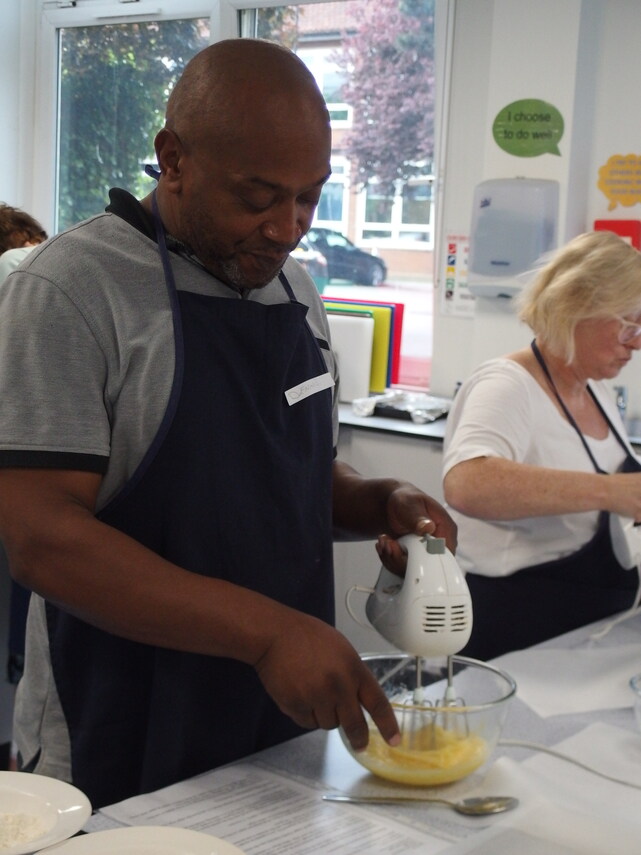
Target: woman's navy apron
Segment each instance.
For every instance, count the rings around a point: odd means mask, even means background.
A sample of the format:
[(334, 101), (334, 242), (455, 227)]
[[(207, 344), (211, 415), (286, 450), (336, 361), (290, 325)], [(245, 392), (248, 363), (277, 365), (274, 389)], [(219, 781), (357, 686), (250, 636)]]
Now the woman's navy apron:
[[(176, 363), (174, 383), (162, 425), (142, 464), (121, 492), (98, 516), (170, 561), (194, 573), (228, 580), (333, 624), (334, 616), (331, 519), (332, 393), (328, 387), (290, 406), (284, 392), (327, 372), (325, 361), (306, 321), (307, 307), (297, 302), (284, 274), (279, 277), (289, 302), (270, 306), (249, 300), (206, 296), (176, 289), (162, 228), (156, 211), (157, 237), (173, 311)], [(236, 660), (184, 653), (131, 642), (92, 627), (47, 603), (47, 611), (53, 671), (70, 734), (73, 783), (86, 793), (96, 807), (176, 782), (300, 734), (302, 730), (280, 712), (262, 686), (253, 668)]]
[[(593, 537), (577, 551), (564, 557), (521, 569), (506, 577), (489, 577), (471, 573), (466, 574), (473, 604), (473, 626), (470, 640), (461, 653), (475, 658), (487, 660), (513, 650), (522, 649), (632, 607), (639, 580), (636, 572), (621, 567), (614, 554), (610, 532), (609, 512), (599, 513), (597, 528)], [(603, 474), (578, 426), (559, 395), (534, 340), (531, 346), (567, 418), (578, 434), (596, 471)], [(626, 455), (620, 472), (641, 472), (641, 465), (632, 455), (589, 387), (590, 394)]]

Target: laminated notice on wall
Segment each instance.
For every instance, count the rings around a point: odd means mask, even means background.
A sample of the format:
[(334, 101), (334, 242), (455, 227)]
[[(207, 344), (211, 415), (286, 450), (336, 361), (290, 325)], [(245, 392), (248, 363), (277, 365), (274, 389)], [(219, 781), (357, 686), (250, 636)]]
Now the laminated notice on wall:
[(446, 237), (445, 265), (442, 278), (443, 286), (441, 290), (440, 310), (442, 314), (463, 317), (474, 317), (475, 311), (475, 298), (468, 287), (469, 236), (451, 234)]

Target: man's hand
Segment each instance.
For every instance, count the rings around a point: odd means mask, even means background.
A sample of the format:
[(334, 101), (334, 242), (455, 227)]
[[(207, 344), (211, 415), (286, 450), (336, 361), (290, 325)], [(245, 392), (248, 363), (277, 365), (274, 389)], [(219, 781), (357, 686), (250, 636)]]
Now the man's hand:
[(406, 554), (395, 538), (404, 534), (413, 533), (420, 536), (427, 534), (444, 538), (449, 551), (455, 554), (457, 532), (456, 525), (445, 509), (440, 504), (411, 484), (404, 483), (390, 493), (387, 505), (389, 533), (380, 534), (375, 547), (384, 566), (396, 575), (404, 576), (406, 564)]
[(269, 648), (254, 667), (265, 688), (282, 711), (302, 727), (311, 729), (320, 728), (328, 730), (341, 726), (354, 751), (363, 751), (368, 744), (369, 730), (363, 710), (369, 713), (387, 743), (395, 746), (401, 740), (395, 715), (380, 685), (342, 634), (318, 619), (287, 608), (278, 628), (278, 632)]

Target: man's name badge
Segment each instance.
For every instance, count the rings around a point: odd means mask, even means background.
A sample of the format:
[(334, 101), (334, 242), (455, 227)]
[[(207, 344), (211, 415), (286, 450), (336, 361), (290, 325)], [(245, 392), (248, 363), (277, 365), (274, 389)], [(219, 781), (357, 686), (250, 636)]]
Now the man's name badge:
[(293, 405), (314, 394), (334, 386), (334, 379), (328, 371), (327, 373), (314, 377), (295, 386), (285, 392), (285, 396), (289, 405)]

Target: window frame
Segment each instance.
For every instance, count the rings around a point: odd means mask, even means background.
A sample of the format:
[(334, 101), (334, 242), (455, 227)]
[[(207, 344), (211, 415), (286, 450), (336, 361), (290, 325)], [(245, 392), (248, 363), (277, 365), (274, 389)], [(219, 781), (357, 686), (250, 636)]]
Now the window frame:
[[(353, 121), (353, 107), (341, 101), (329, 101), (324, 93), (324, 89), (319, 80), (319, 74), (324, 75), (324, 62), (321, 60), (316, 68), (311, 67), (309, 63), (305, 60), (304, 55), (316, 55), (320, 57), (322, 49), (331, 54), (332, 48), (310, 48), (306, 46), (296, 52), (314, 75), (324, 96), (330, 116), (330, 121), (332, 129), (348, 129), (352, 127)], [(346, 114), (344, 119), (337, 118), (331, 114), (338, 111), (342, 111)]]
[(327, 182), (340, 187), (341, 197), (341, 220), (324, 219), (319, 216), (318, 209), (314, 221), (314, 225), (320, 228), (326, 228), (344, 233), (347, 231), (349, 216), (350, 192), (349, 186), (350, 178), (350, 163), (348, 159), (341, 155), (332, 155), (331, 161), (332, 173)]
[[(431, 193), (430, 209), (431, 217), (427, 223), (403, 222), (403, 198), (401, 193), (396, 192), (392, 200), (389, 220), (381, 221), (368, 221), (366, 217), (367, 203), (367, 187), (357, 197), (356, 210), (356, 233), (358, 245), (363, 247), (376, 246), (380, 248), (399, 249), (421, 252), (433, 251), (435, 247), (434, 240), (434, 227), (436, 218), (434, 192)], [(429, 184), (433, 191), (435, 184), (435, 175), (426, 175), (413, 178), (410, 183), (422, 183)], [(425, 234), (425, 241), (417, 241), (403, 237), (402, 233), (411, 231)], [(390, 236), (370, 237), (365, 236), (363, 232), (376, 232), (377, 230), (390, 232)]]

